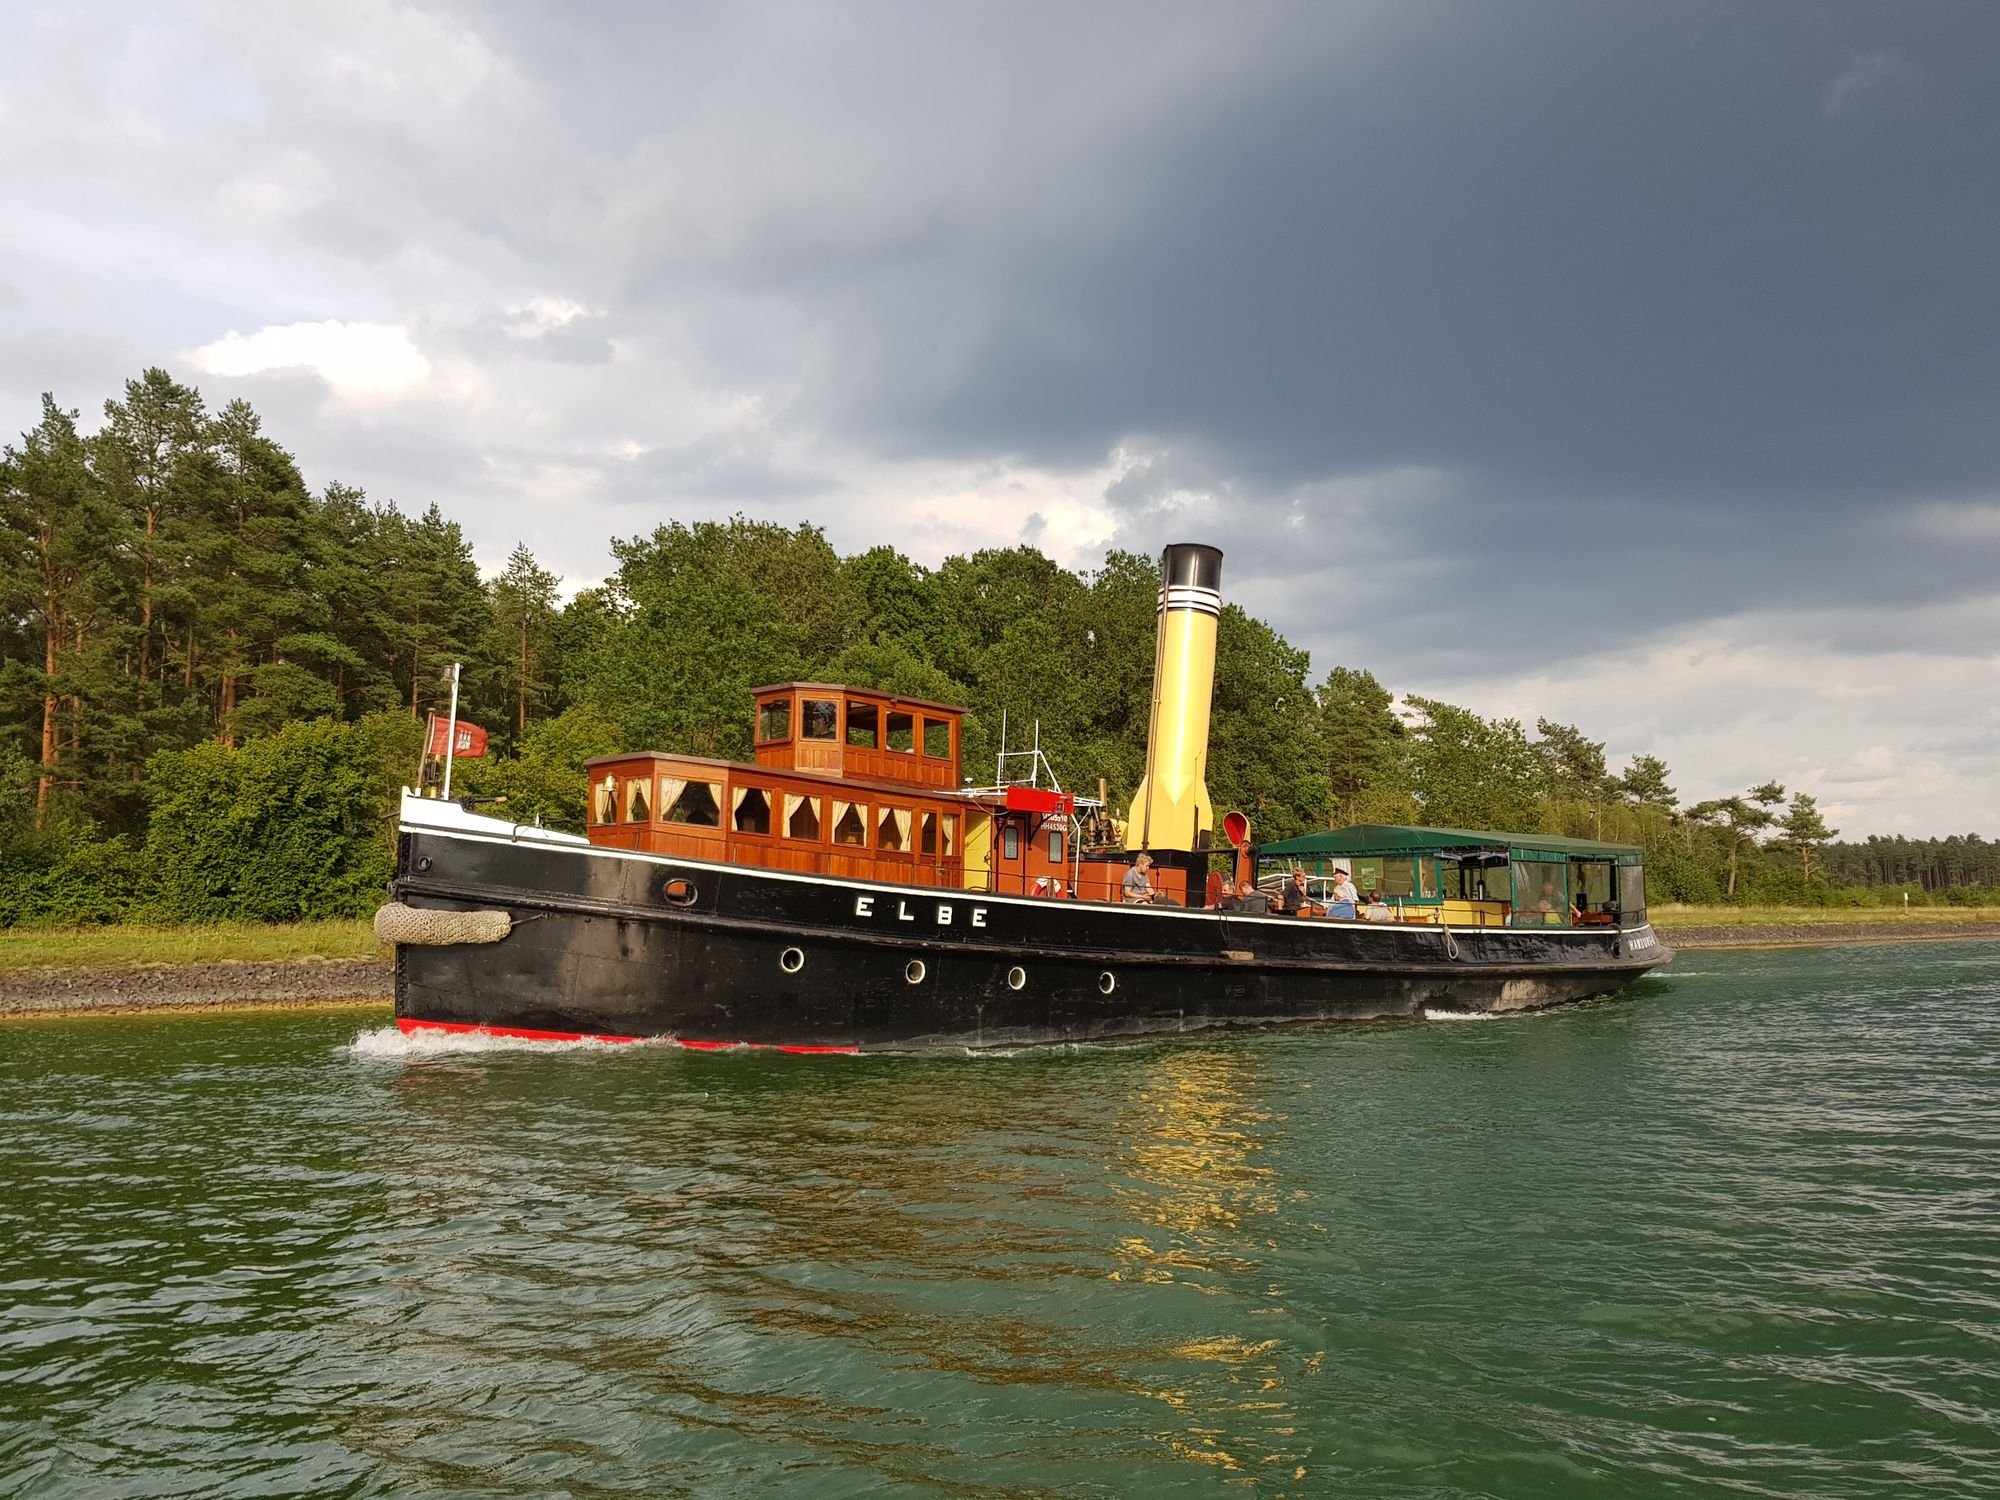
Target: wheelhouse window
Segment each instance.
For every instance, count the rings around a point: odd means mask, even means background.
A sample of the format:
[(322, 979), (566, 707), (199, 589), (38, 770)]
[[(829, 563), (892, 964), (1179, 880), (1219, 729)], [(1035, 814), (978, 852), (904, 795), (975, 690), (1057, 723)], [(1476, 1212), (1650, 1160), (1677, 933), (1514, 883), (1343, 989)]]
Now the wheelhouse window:
[(719, 827), (721, 823), (721, 783), (662, 777), (659, 786), (659, 801), (664, 810), (661, 818), (667, 823), (701, 827)]
[(847, 706), (847, 744), (859, 748), (875, 749), (879, 747), (880, 719), (880, 710), (877, 704), (850, 701)]
[(758, 710), (757, 739), (760, 744), (790, 739), (790, 698), (780, 698), (760, 703)]
[(886, 714), (886, 749), (901, 753), (915, 753), (915, 718), (910, 712), (891, 710)]
[(950, 724), (946, 722), (925, 718), (923, 725), (923, 753), (927, 758), (946, 759), (950, 754)]
[(640, 823), (649, 821), (650, 815), (649, 799), (647, 794), (648, 780), (634, 779), (627, 783), (626, 821)]
[(821, 827), (818, 798), (795, 794), (785, 794), (786, 813), (785, 836), (790, 839), (815, 843), (819, 842)]
[(833, 805), (832, 843), (837, 846), (859, 848), (866, 848), (868, 844), (867, 808), (857, 803), (836, 800)]
[(737, 787), (733, 796), (733, 830), (740, 834), (769, 835), (771, 828), (771, 805), (768, 792), (757, 787)]
[(1003, 828), (1002, 841), (1002, 856), (1004, 860), (1013, 861), (1020, 857), (1020, 829), (1010, 822)]
[(801, 738), (816, 741), (832, 741), (838, 738), (839, 705), (835, 700), (807, 699), (801, 701)]
[(893, 808), (882, 808), (879, 815), (877, 848), (885, 852), (900, 853), (909, 852), (912, 820), (912, 814), (909, 810)]
[(1060, 866), (1065, 860), (1065, 835), (1061, 829), (1050, 829), (1047, 833), (1047, 848), (1049, 862)]
[(615, 823), (617, 819), (617, 783), (615, 777), (608, 775), (597, 785), (597, 795), (595, 801), (596, 821), (600, 823)]

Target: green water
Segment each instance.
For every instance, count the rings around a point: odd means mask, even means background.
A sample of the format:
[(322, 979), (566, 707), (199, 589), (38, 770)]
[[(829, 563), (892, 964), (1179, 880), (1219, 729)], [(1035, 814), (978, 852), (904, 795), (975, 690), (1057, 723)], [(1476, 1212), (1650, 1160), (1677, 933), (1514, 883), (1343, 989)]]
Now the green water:
[(1767, 954), (1692, 954), (1633, 996), (1549, 1015), (983, 1058), (810, 1058), (597, 1048), (411, 1051), (373, 1011), (0, 1025), (0, 1495), (855, 1495), (2000, 1496), (2000, 944), (1978, 943)]

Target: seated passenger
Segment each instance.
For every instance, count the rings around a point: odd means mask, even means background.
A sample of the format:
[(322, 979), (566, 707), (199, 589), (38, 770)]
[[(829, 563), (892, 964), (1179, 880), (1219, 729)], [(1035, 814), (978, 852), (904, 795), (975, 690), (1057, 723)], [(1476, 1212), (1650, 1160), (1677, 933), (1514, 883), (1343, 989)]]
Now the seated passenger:
[(1311, 904), (1308, 894), (1305, 872), (1301, 869), (1293, 872), (1290, 882), (1283, 888), (1282, 909), (1288, 915), (1309, 915)]
[(1225, 912), (1231, 912), (1249, 915), (1268, 915), (1270, 908), (1269, 899), (1255, 888), (1248, 879), (1238, 882), (1235, 894), (1224, 898), (1220, 909)]
[(1156, 891), (1152, 885), (1148, 872), (1153, 864), (1150, 854), (1142, 852), (1137, 855), (1131, 868), (1127, 870), (1121, 881), (1121, 896), (1124, 904), (1164, 904), (1170, 899), (1164, 892)]
[(1372, 890), (1367, 893), (1365, 902), (1359, 913), (1365, 920), (1383, 922), (1395, 920), (1395, 915), (1378, 890)]

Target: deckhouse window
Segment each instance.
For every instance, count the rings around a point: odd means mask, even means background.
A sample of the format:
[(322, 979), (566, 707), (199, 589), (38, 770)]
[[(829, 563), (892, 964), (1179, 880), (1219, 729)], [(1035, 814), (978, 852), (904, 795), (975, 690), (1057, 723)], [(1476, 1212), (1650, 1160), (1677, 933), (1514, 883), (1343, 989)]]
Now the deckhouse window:
[(958, 815), (948, 813), (943, 815), (942, 826), (942, 852), (946, 858), (956, 857), (958, 851)]
[(760, 703), (758, 711), (757, 738), (760, 743), (784, 740), (790, 738), (790, 699), (776, 699)]
[[(1516, 859), (1512, 861), (1514, 922), (1518, 925), (1567, 925), (1569, 921), (1569, 886), (1567, 865), (1560, 863)], [(1489, 892), (1493, 887), (1493, 876), (1489, 876)]]
[(648, 781), (635, 779), (628, 783), (627, 794), (626, 822), (645, 822), (649, 820), (649, 800), (647, 794)]
[(752, 787), (737, 787), (733, 797), (733, 825), (735, 833), (769, 835), (771, 827), (771, 806), (768, 795), (763, 789)]
[(1606, 912), (1614, 899), (1614, 865), (1608, 861), (1577, 861), (1572, 863), (1572, 901), (1579, 909), (1598, 914)]
[(920, 836), (919, 852), (924, 856), (935, 857), (938, 853), (938, 814), (933, 811), (924, 811), (921, 816), (919, 824)]
[(808, 740), (831, 741), (837, 739), (838, 713), (838, 703), (831, 700), (808, 699), (801, 702), (801, 737)]
[(1365, 894), (1374, 890), (1389, 899), (1414, 897), (1417, 893), (1415, 885), (1417, 858), (1406, 855), (1360, 856), (1352, 861), (1351, 873), (1357, 888)]
[(833, 804), (832, 842), (837, 846), (866, 848), (868, 843), (867, 830), (867, 811), (864, 805), (837, 800)]
[(878, 748), (880, 711), (877, 705), (870, 703), (849, 702), (847, 709), (847, 743), (851, 746), (872, 749)]
[(923, 752), (926, 757), (944, 759), (950, 756), (950, 727), (948, 722), (926, 719), (923, 726)]
[(878, 848), (886, 852), (908, 852), (911, 829), (912, 813), (905, 809), (883, 808), (880, 812)]
[(1620, 865), (1618, 869), (1619, 903), (1621, 920), (1634, 926), (1644, 915), (1646, 904), (1643, 866), (1637, 865)]
[(1065, 861), (1065, 836), (1061, 829), (1050, 829), (1047, 834), (1047, 848), (1049, 862), (1060, 866)]
[(615, 777), (608, 775), (598, 784), (596, 802), (596, 821), (600, 823), (615, 823), (617, 819), (617, 786)]
[(1018, 827), (1010, 823), (1003, 828), (1002, 856), (1005, 861), (1014, 861), (1020, 857), (1020, 831)]
[(659, 800), (664, 810), (662, 817), (666, 823), (705, 827), (719, 827), (721, 822), (720, 799), (721, 786), (719, 782), (692, 781), (663, 776), (660, 781)]
[(792, 839), (817, 843), (820, 837), (819, 802), (817, 798), (786, 793), (786, 836)]
[(912, 713), (890, 710), (887, 714), (886, 749), (903, 753), (913, 753), (915, 746), (915, 722)]

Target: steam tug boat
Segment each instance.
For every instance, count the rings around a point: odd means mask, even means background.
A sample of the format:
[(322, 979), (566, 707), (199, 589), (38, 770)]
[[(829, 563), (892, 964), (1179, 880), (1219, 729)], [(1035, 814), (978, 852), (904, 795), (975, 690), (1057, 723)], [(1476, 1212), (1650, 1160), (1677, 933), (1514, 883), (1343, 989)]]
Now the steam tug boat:
[[(515, 824), (451, 801), (405, 793), (390, 904), (377, 915), (377, 932), (396, 945), (396, 1013), (400, 1027), (549, 1039), (670, 1040), (691, 1048), (766, 1047), (808, 1052), (1000, 1047), (1540, 1006), (1611, 992), (1673, 957), (1647, 926), (1638, 850), (1612, 844), (1455, 830), (1355, 828), (1256, 849), (1241, 814), (1229, 814), (1219, 843), (1205, 779), (1222, 553), (1187, 543), (1164, 551), (1147, 768), (1122, 829), (1096, 801), (1043, 785), (1039, 753), (1027, 782), (972, 788), (960, 782), (960, 708), (863, 689), (793, 681), (756, 690), (753, 764), (647, 752), (592, 761), (586, 836)], [(1266, 867), (1356, 870), (1393, 899), (1356, 918), (1210, 910), (1223, 882), (1209, 865), (1231, 859), (1243, 879)], [(1132, 903), (1125, 881), (1140, 853), (1150, 854), (1152, 902)]]

